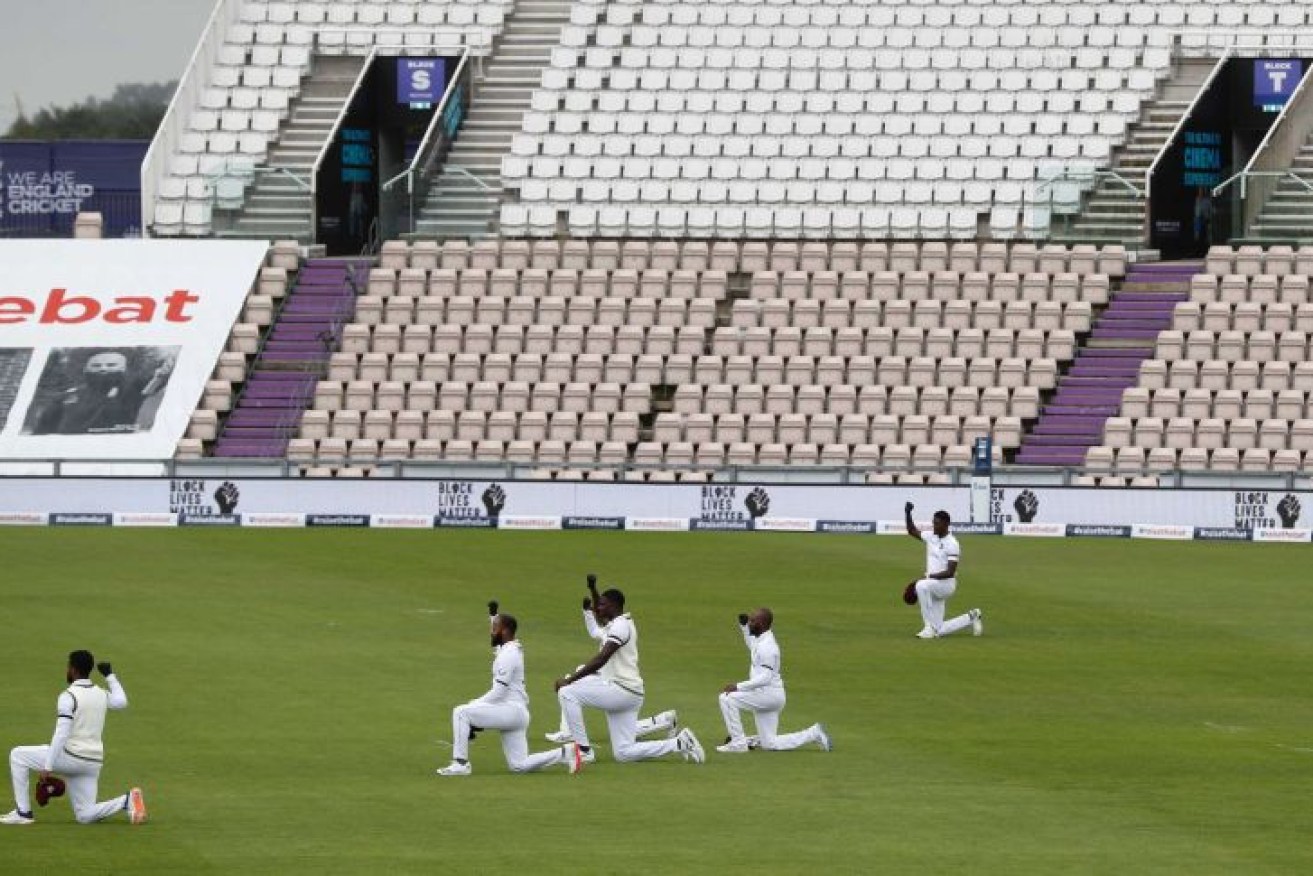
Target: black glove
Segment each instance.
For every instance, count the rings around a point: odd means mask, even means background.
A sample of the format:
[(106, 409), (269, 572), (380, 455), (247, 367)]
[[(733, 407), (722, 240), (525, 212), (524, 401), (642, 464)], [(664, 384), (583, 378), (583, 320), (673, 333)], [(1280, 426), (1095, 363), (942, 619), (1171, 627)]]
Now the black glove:
[(749, 619), (748, 615), (744, 613), (740, 613), (738, 616), (738, 621), (740, 626), (746, 626)]
[(590, 597), (584, 597), (582, 601), (582, 609), (585, 611), (590, 611), (592, 607), (592, 603)]
[(106, 661), (97, 664), (97, 668), (102, 675), (102, 676), (107, 677), (113, 674), (112, 666), (110, 662)]
[(597, 583), (597, 575), (589, 573), (586, 578), (587, 585), (590, 590), (595, 590)]
[(482, 732), (482, 728), (471, 725), (468, 737), (468, 741), (473, 741), (476, 737), (479, 732)]
[(497, 615), (499, 608), (499, 603), (495, 600), (490, 600), (487, 604), (489, 615), (493, 616)]
[(914, 508), (913, 502), (907, 502), (905, 505), (905, 514), (911, 514)]

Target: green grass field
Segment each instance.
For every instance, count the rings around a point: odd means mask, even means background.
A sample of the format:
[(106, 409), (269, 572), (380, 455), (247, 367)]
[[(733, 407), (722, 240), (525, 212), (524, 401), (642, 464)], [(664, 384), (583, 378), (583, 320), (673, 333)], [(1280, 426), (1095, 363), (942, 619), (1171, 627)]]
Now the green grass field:
[[(1257, 874), (1313, 872), (1313, 732), (1310, 550), (1300, 546), (965, 538), (962, 586), (952, 609), (985, 608), (986, 636), (918, 642), (919, 618), (897, 598), (924, 558), (910, 539), (807, 535), (65, 529), (0, 531), (0, 601), (6, 621), (0, 747), (48, 742), (67, 651), (84, 646), (113, 661), (133, 702), (108, 720), (103, 798), (136, 782), (146, 790), (152, 822), (78, 827), (61, 799), (33, 827), (0, 829), (0, 872), (175, 873), (1195, 873)], [(641, 631), (648, 713), (674, 707), (710, 748), (724, 736), (715, 693), (746, 673), (747, 656), (733, 618), (758, 603), (775, 608), (789, 694), (782, 731), (825, 720), (837, 750), (716, 755), (700, 768), (680, 761), (616, 765), (602, 743), (599, 763), (573, 778), (562, 769), (520, 777), (508, 774), (495, 736), (474, 743), (474, 777), (443, 780), (432, 773), (449, 758), (450, 707), (485, 692), (490, 677), (485, 601), (494, 596), (520, 618), (533, 708), (532, 747), (558, 722), (551, 680), (592, 653), (578, 616), (586, 570), (624, 588)]]

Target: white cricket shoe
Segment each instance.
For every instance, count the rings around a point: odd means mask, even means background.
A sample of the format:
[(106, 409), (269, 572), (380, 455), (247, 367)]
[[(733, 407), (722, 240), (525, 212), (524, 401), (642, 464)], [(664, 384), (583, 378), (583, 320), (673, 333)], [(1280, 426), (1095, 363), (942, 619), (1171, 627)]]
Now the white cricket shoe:
[(691, 729), (686, 727), (679, 732), (675, 738), (677, 742), (677, 750), (688, 760), (700, 764), (705, 763), (705, 751)]
[(147, 811), (143, 794), (140, 788), (135, 787), (130, 790), (128, 804), (131, 825), (139, 825), (147, 822)]
[(545, 739), (550, 742), (562, 745), (573, 741), (571, 734), (567, 731), (562, 730), (558, 731), (545, 733)]
[(971, 622), (973, 635), (977, 637), (983, 635), (983, 614), (980, 608), (973, 608), (968, 612)]
[(916, 637), (920, 639), (932, 639), (937, 638), (937, 633), (932, 629), (928, 627), (924, 627), (921, 631), (916, 634)]
[(454, 761), (447, 766), (436, 770), (437, 775), (444, 776), (467, 776), (472, 774), (472, 769), (468, 762), (463, 764), (457, 761)]
[(748, 753), (750, 749), (747, 739), (728, 739), (725, 744), (717, 746), (716, 750), (721, 753), (729, 754), (736, 753)]
[(0, 818), (0, 825), (18, 826), (34, 824), (35, 820), (31, 814), (24, 815), (17, 810), (13, 810)]
[(817, 738), (816, 742), (823, 751), (829, 752), (833, 750), (832, 740), (825, 727), (824, 724), (819, 723), (815, 725)]
[(582, 749), (576, 743), (570, 743), (564, 747), (564, 754), (568, 770), (571, 775), (576, 774), (582, 771), (586, 763), (590, 762), (584, 758)]
[(657, 724), (665, 727), (667, 731), (667, 738), (675, 738), (679, 732), (679, 724), (677, 712), (674, 710), (667, 710), (655, 716), (654, 720)]

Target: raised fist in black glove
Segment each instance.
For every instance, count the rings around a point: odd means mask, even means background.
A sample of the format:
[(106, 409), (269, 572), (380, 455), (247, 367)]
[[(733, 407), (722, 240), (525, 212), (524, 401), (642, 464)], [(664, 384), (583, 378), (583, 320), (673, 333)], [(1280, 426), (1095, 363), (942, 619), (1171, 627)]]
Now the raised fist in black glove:
[(497, 484), (491, 484), (483, 493), (481, 497), (483, 503), (488, 517), (494, 518), (498, 517), (505, 505), (506, 501), (506, 497), (505, 492), (501, 486)]
[(770, 502), (769, 495), (762, 487), (755, 487), (748, 495), (745, 500), (745, 507), (752, 519), (755, 520), (767, 514), (769, 510)]
[(914, 508), (914, 504), (910, 501), (905, 503), (905, 514), (910, 515)]
[(738, 622), (740, 626), (745, 626), (748, 624), (749, 616), (743, 612), (738, 615)]
[(1039, 509), (1039, 500), (1033, 491), (1025, 489), (1017, 496), (1013, 506), (1018, 516), (1019, 521), (1023, 523), (1029, 523), (1033, 521)]
[(586, 583), (589, 590), (595, 590), (597, 583), (597, 576), (591, 573), (586, 576)]
[(106, 660), (97, 664), (98, 671), (106, 678), (113, 674), (112, 664)]
[(487, 603), (488, 611), (490, 616), (495, 616), (498, 614), (499, 604), (497, 600), (492, 600)]
[(226, 481), (218, 487), (213, 495), (221, 514), (232, 514), (239, 502), (239, 492), (237, 487), (231, 482)]
[(1294, 528), (1301, 514), (1301, 506), (1297, 497), (1293, 494), (1288, 494), (1276, 505), (1276, 510), (1281, 519), (1282, 527), (1287, 529)]

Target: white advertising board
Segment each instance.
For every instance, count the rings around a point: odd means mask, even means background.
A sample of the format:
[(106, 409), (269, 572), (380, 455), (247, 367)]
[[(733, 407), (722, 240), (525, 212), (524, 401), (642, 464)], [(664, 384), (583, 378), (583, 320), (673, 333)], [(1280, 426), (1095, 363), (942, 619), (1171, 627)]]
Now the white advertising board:
[(0, 458), (136, 460), (170, 458), (184, 432), (267, 251), (266, 243), (242, 241), (33, 240), (0, 242), (0, 450)]
[(371, 526), (383, 528), (602, 529), (641, 531), (768, 531), (895, 535), (904, 532), (903, 505), (913, 501), (917, 524), (927, 526), (934, 511), (948, 510), (961, 534), (986, 533), (1025, 537), (1127, 537), (1210, 540), (1308, 541), (1313, 494), (1278, 491), (1046, 488), (995, 490), (991, 522), (968, 522), (969, 487), (817, 486), (762, 484), (657, 484), (455, 480), (384, 480), (74, 478), (0, 478), (0, 524), (119, 525), (163, 525), (168, 515), (184, 526)]

